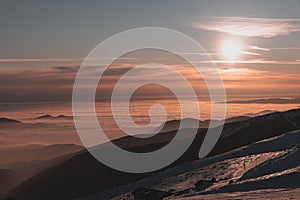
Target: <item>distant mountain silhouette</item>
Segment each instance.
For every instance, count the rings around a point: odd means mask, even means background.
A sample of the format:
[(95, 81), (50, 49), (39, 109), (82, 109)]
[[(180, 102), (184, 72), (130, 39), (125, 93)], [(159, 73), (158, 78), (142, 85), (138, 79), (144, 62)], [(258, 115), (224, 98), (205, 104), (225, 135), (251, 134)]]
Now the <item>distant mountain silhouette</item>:
[[(174, 120), (168, 121), (162, 124), (158, 127), (153, 130), (158, 133), (158, 129), (160, 133), (167, 132), (171, 131), (176, 130), (179, 128), (181, 122), (185, 123), (184, 124), (184, 125), (182, 128), (182, 129), (187, 128), (208, 128), (211, 121), (212, 120), (206, 120), (202, 121), (197, 119), (191, 118), (184, 118), (186, 119), (178, 120)], [(229, 123), (234, 122), (244, 121), (251, 118), (252, 117), (246, 116), (237, 116), (239, 117), (234, 117), (226, 119), (225, 122), (225, 123)], [(216, 125), (221, 124), (221, 120), (215, 120), (213, 121), (217, 124)]]
[[(33, 199), (54, 199), (58, 200), (60, 199), (67, 200), (96, 193), (106, 188), (127, 184), (155, 174), (156, 172), (141, 174), (131, 174), (118, 171), (110, 168), (99, 162), (85, 150), (72, 157), (71, 157), (61, 164), (45, 171), (24, 182), (6, 195), (18, 199), (26, 200)], [(300, 109), (297, 109), (284, 112), (279, 112), (247, 119), (244, 121), (232, 122), (225, 124), (221, 137), (208, 157), (218, 155), (249, 144), (295, 130), (300, 129)], [(130, 151), (139, 152), (146, 152), (154, 150), (167, 144), (175, 136), (176, 130), (164, 133), (160, 133), (148, 139), (134, 138), (129, 136), (113, 141), (117, 144)], [(198, 129), (197, 136), (187, 151), (175, 162), (166, 168), (170, 168), (193, 160), (198, 160), (198, 152), (206, 133), (207, 129)], [(188, 136), (190, 129), (184, 129)], [(148, 141), (141, 144), (137, 142), (146, 140)], [(97, 149), (101, 152), (101, 144)]]
[(73, 119), (73, 117), (72, 116), (68, 116), (62, 115), (54, 116), (47, 114), (46, 115), (42, 115), (38, 117), (34, 118), (35, 119)]
[(252, 117), (261, 116), (259, 115), (264, 115), (276, 112), (279, 112), (276, 110), (265, 110), (255, 113), (249, 113), (245, 114), (245, 116)]
[(234, 104), (300, 104), (300, 98), (270, 98), (266, 99), (259, 99), (247, 100), (243, 100), (229, 101), (225, 103)]
[(17, 120), (6, 118), (0, 118), (0, 123), (20, 123), (22, 122)]

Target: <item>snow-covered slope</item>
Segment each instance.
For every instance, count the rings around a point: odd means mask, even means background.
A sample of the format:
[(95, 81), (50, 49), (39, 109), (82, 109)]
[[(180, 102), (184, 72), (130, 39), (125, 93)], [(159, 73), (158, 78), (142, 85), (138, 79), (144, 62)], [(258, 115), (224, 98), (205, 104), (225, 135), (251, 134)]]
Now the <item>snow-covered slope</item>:
[[(92, 196), (83, 198), (87, 200), (104, 199), (134, 199), (132, 192), (138, 188), (147, 188), (167, 192), (172, 195), (165, 199), (216, 199), (224, 197), (239, 198), (243, 198), (243, 195), (248, 198), (271, 198), (273, 193), (277, 193), (276, 199), (280, 198), (282, 192), (282, 198), (291, 198), (300, 193), (300, 159), (300, 147), (299, 143), (300, 139), (300, 131), (295, 131), (285, 134), (262, 141), (228, 152), (224, 154), (200, 160), (189, 162), (172, 168), (137, 182), (128, 185), (112, 188)], [(292, 190), (291, 193), (286, 192), (287, 189)]]

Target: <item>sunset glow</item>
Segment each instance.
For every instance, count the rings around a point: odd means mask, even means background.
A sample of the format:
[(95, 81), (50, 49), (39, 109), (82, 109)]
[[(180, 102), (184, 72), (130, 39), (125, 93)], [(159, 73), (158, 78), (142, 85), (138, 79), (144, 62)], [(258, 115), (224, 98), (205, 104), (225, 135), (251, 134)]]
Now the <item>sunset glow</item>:
[(241, 45), (238, 41), (234, 40), (227, 40), (227, 42), (226, 40), (221, 48), (221, 50), (226, 60), (227, 59), (233, 61), (238, 58), (241, 53), (242, 47), (241, 49)]
[(273, 199), (300, 199), (300, 75), (300, 0), (282, 1), (278, 0), (218, 1), (207, 0), (195, 1), (104, 1), (55, 1), (1, 1), (0, 16), (1, 27), (0, 84), (0, 200), (87, 200), (130, 199), (134, 200), (171, 199)]

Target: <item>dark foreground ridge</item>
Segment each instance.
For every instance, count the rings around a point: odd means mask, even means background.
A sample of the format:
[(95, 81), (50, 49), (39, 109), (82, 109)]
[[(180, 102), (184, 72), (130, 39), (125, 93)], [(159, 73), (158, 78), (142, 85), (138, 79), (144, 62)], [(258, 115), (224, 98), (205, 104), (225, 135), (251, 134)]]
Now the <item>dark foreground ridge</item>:
[[(11, 197), (17, 200), (26, 200), (39, 199), (50, 200), (54, 199), (59, 200), (65, 200), (77, 198), (84, 196), (92, 195), (100, 191), (114, 187), (132, 183), (147, 177), (154, 175), (159, 172), (139, 174), (131, 174), (118, 171), (110, 168), (100, 163), (87, 152), (82, 152), (70, 157), (64, 162), (57, 166), (46, 170), (21, 184), (9, 192), (6, 196)], [(233, 122), (225, 124), (221, 137), (209, 156), (215, 156), (249, 144), (286, 133), (291, 131), (300, 129), (300, 109), (297, 109), (284, 112), (278, 112), (248, 119), (243, 121)], [(175, 135), (177, 131), (169, 131), (171, 132), (161, 133), (148, 139), (141, 139), (146, 140), (142, 144), (137, 143), (137, 139), (128, 136), (114, 141), (117, 144), (125, 149), (136, 152), (145, 152), (160, 148), (168, 143)], [(191, 161), (198, 160), (198, 152), (207, 130), (206, 128), (198, 129), (198, 134), (190, 147), (177, 161), (166, 168), (171, 168)], [(101, 146), (98, 147), (101, 151)], [(186, 129), (187, 133), (189, 129)], [(165, 169), (159, 170), (164, 171)]]

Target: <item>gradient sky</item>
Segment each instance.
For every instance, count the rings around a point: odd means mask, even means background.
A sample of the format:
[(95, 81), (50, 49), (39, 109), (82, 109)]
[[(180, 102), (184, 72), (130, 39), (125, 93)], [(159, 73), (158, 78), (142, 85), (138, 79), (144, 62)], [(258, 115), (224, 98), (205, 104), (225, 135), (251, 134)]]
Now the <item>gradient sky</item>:
[[(296, 0), (284, 1), (280, 0), (218, 1), (177, 1), (171, 0), (161, 1), (22, 1), (1, 1), (0, 14), (1, 33), (0, 38), (0, 84), (0, 102), (17, 101), (37, 101), (70, 100), (75, 73), (83, 59), (97, 44), (114, 34), (133, 28), (151, 26), (170, 28), (183, 32), (196, 40), (206, 48), (221, 71), (229, 98), (242, 98), (299, 97), (300, 85), (299, 75), (300, 69), (300, 1)], [(229, 38), (240, 42), (243, 52), (234, 63), (229, 62), (220, 51), (222, 44)]]

